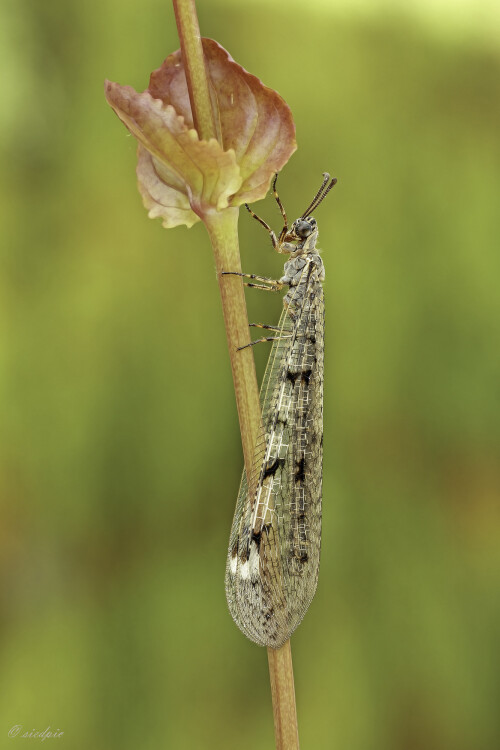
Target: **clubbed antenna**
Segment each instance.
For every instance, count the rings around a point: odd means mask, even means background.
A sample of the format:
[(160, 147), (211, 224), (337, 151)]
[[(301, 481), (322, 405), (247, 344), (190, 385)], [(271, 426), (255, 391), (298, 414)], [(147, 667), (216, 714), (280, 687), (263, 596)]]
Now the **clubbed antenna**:
[(304, 218), (312, 213), (316, 209), (326, 196), (333, 186), (337, 183), (337, 179), (333, 178), (330, 182), (330, 177), (329, 173), (324, 173), (323, 176), (324, 178), (321, 186), (317, 193), (308, 207), (303, 213), (300, 218)]

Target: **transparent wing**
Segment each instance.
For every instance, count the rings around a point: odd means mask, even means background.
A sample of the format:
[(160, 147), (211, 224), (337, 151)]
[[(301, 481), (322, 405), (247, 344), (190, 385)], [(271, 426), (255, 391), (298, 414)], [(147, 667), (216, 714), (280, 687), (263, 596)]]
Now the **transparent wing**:
[(317, 281), (308, 284), (298, 306), (291, 305), (283, 311), (278, 328), (282, 333), (293, 336), (281, 338), (273, 343), (261, 389), (262, 424), (255, 451), (252, 474), (249, 481), (243, 472), (230, 539), (226, 576), (226, 590), (229, 607), (235, 622), (246, 635), (257, 643), (277, 647), (287, 640), (302, 618), (315, 592), (318, 574), (321, 525), (322, 407), (324, 310), (322, 285)]

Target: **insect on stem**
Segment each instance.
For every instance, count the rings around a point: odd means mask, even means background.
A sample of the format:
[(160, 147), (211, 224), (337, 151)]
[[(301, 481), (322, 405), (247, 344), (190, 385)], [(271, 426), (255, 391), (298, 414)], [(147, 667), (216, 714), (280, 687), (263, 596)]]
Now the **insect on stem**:
[(246, 206), (253, 217), (266, 229), (277, 252), (290, 254), (291, 258), (285, 263), (283, 275), (278, 281), (252, 274), (237, 274), (262, 283), (245, 285), (272, 291), (288, 286), (283, 302), (283, 310), (278, 325), (250, 324), (273, 331), (276, 335), (254, 340), (250, 346), (266, 341), (273, 342), (261, 389), (262, 423), (255, 450), (251, 474), (243, 473), (230, 538), (226, 571), (226, 593), (230, 611), (238, 627), (254, 642), (276, 649), (284, 644), (301, 621), (315, 593), (318, 578), (321, 534), (323, 407), (324, 305), (322, 282), (325, 277), (323, 262), (317, 247), (318, 229), (316, 220), (310, 214), (323, 200), (336, 182), (325, 172), (322, 184), (306, 211), (288, 229), (286, 213), (276, 190), (276, 174), (271, 187), (285, 224), (278, 237), (267, 223)]

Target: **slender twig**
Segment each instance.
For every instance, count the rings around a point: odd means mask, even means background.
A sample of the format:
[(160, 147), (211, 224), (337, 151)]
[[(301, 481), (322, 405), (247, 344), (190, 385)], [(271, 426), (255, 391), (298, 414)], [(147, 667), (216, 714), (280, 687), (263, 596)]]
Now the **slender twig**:
[(237, 275), (222, 275), (222, 271), (233, 270), (241, 272), (237, 226), (239, 209), (232, 208), (219, 212), (215, 212), (205, 221), (211, 241), (215, 259), (232, 370), (243, 448), (245, 466), (248, 475), (251, 470), (255, 445), (260, 424), (260, 408), (259, 395), (253, 354), (250, 346), (238, 352), (238, 348), (250, 342), (248, 319), (243, 284)]
[(195, 0), (173, 0), (173, 4), (181, 47), (181, 51), (192, 109), (194, 126), (200, 138), (206, 140), (217, 137), (210, 97), (209, 88), (198, 20), (196, 11)]
[(288, 640), (279, 650), (267, 648), (273, 706), (276, 746), (277, 750), (298, 750), (299, 744), (295, 698), (293, 670), (290, 640)]
[[(237, 227), (239, 208), (229, 208), (203, 217), (209, 233), (214, 253), (233, 377), (241, 433), (245, 467), (248, 477), (251, 473), (254, 449), (260, 424), (260, 403), (253, 354), (250, 346), (238, 352), (236, 348), (250, 342), (246, 304), (241, 279), (234, 275), (221, 275), (222, 270), (241, 271)], [(201, 138), (206, 140), (216, 136), (199, 28), (194, 0), (173, 0), (174, 7), (195, 127)], [(268, 656), (273, 706), (276, 746), (277, 750), (295, 750), (299, 748), (293, 674), (290, 644), (288, 640), (279, 650), (268, 649)]]

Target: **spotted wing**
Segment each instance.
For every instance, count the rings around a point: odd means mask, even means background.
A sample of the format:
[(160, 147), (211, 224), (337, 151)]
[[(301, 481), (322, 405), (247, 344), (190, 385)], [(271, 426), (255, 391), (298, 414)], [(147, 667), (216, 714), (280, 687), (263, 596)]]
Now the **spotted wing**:
[(305, 284), (299, 305), (289, 304), (282, 314), (279, 325), (282, 337), (273, 344), (261, 389), (262, 425), (255, 452), (252, 474), (249, 481), (243, 472), (231, 534), (226, 573), (226, 593), (230, 611), (237, 625), (253, 642), (277, 648), (288, 639), (303, 617), (315, 593), (319, 568), (321, 521), (323, 361), (324, 309), (322, 286), (313, 275)]

